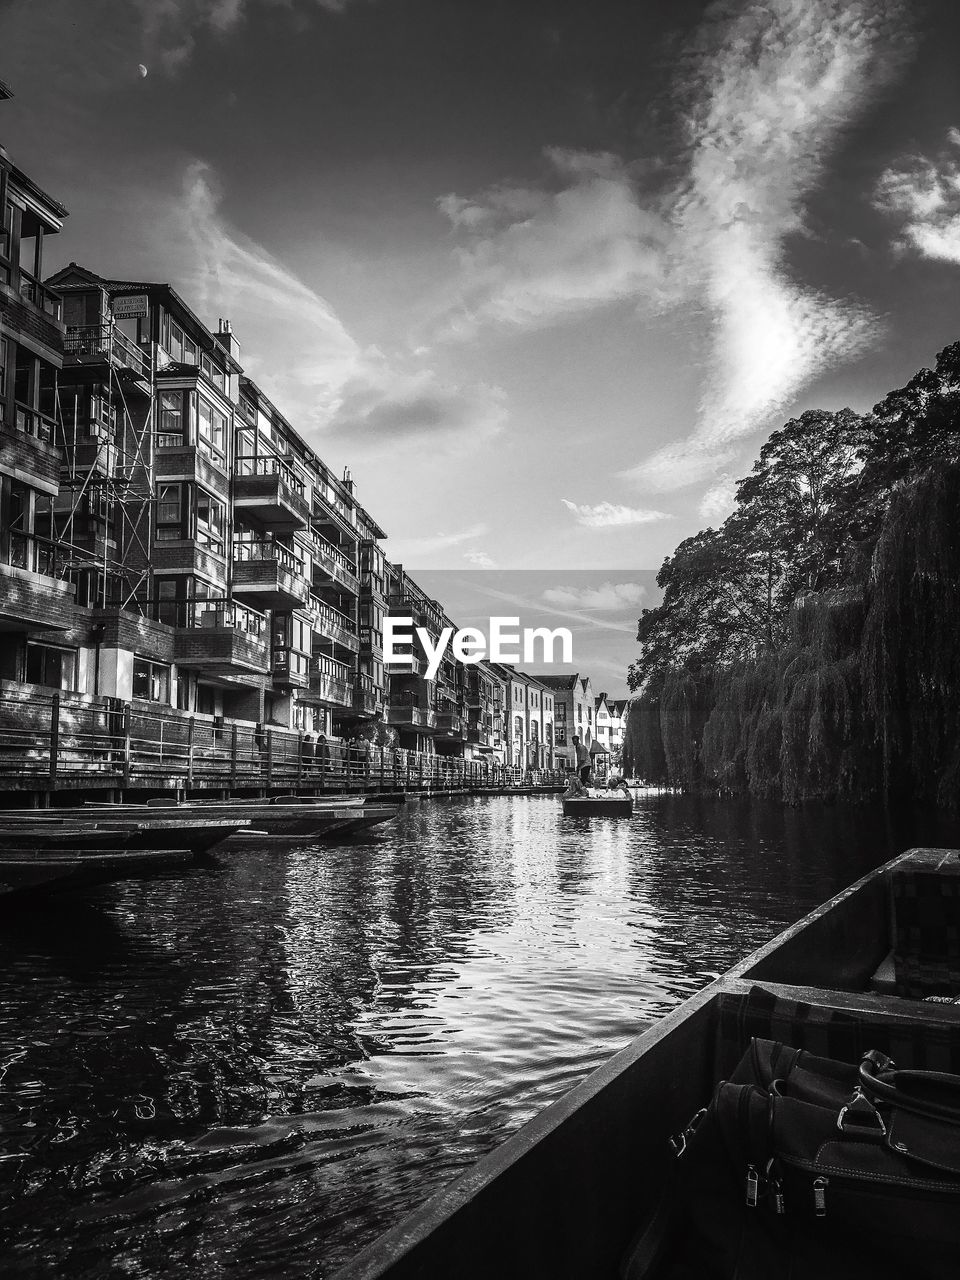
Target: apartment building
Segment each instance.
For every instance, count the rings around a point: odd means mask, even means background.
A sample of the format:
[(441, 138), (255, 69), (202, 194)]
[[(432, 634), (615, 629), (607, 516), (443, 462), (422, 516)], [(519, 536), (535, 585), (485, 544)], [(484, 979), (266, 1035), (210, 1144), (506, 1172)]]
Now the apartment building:
[[(67, 211), (15, 165), (5, 149), (0, 146), (0, 617), (0, 678), (17, 682), (37, 679), (74, 682), (79, 678), (77, 645), (84, 636), (75, 616), (73, 587), (61, 574), (61, 556), (50, 534), (52, 511), (59, 489), (60, 455), (56, 444), (57, 376), (62, 363), (64, 334), (59, 297), (42, 283), (45, 238), (60, 232)], [(13, 96), (0, 82), (0, 102)]]

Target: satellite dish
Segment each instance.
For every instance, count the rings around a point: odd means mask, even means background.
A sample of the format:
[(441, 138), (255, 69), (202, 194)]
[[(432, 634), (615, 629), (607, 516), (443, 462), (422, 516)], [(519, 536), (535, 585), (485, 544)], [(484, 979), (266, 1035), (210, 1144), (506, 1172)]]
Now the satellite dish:
[(140, 78), (145, 78), (148, 74), (148, 68), (142, 63), (138, 65), (138, 73)]

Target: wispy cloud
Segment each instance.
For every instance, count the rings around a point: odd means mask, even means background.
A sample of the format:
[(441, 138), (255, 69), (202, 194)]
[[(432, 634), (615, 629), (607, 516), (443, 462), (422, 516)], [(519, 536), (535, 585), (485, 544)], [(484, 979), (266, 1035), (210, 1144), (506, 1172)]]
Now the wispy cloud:
[(901, 221), (898, 246), (902, 250), (911, 249), (930, 259), (960, 263), (960, 130), (952, 127), (947, 133), (946, 144), (933, 160), (921, 155), (909, 157), (898, 166), (887, 169), (879, 179), (874, 202), (877, 208)]
[(561, 586), (545, 589), (541, 595), (549, 604), (567, 609), (610, 612), (615, 612), (636, 608), (645, 595), (645, 589), (641, 584), (633, 582), (621, 583), (605, 582), (599, 586), (580, 588), (569, 586)]
[(665, 250), (671, 236), (670, 226), (654, 211), (642, 207), (624, 164), (613, 155), (576, 152), (555, 148), (545, 151), (549, 175), (542, 189), (503, 185), (466, 198), (448, 194), (437, 203), (462, 239), (455, 256), (459, 270), (458, 295), (444, 319), (448, 336), (470, 337), (480, 324), (494, 322), (529, 328), (644, 294), (656, 299), (666, 287)]
[(430, 536), (404, 539), (400, 537), (390, 540), (399, 544), (401, 554), (393, 553), (400, 559), (406, 560), (413, 556), (422, 555), (429, 555), (452, 548), (487, 535), (489, 530), (485, 523), (477, 523), (464, 529), (448, 533), (440, 532)]
[(637, 509), (604, 501), (595, 505), (579, 504), (562, 497), (562, 504), (575, 515), (578, 524), (594, 529), (645, 524), (673, 518), (670, 514), (655, 510)]
[(891, 0), (772, 0), (707, 24), (703, 34), (711, 49), (701, 57), (688, 114), (690, 177), (676, 204), (676, 221), (687, 288), (699, 288), (711, 318), (711, 349), (697, 427), (687, 441), (657, 453), (627, 473), (644, 489), (659, 491), (702, 479), (729, 461), (731, 444), (762, 425), (815, 374), (860, 350), (876, 331), (876, 321), (855, 301), (829, 298), (790, 279), (784, 262), (787, 237), (803, 230), (803, 200), (821, 181), (829, 158), (844, 130), (901, 64), (906, 46), (902, 5)]

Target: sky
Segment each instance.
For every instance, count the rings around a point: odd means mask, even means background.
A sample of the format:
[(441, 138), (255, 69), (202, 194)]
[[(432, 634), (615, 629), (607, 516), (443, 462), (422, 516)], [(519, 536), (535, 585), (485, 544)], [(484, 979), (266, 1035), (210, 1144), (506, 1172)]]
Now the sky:
[(734, 489), (771, 431), (808, 407), (867, 409), (956, 338), (960, 258), (960, 80), (954, 67), (960, 16), (946, 0), (764, 0), (723, 3), (564, 0), (0, 0), (0, 76), (17, 96), (0, 108), (0, 136), (16, 162), (71, 211), (65, 231), (47, 246), (48, 271), (73, 259), (107, 276), (170, 281), (209, 325), (230, 318), (250, 374), (333, 468), (351, 467), (359, 498), (388, 532), (387, 554), (410, 569), (553, 572), (559, 590), (565, 573), (594, 570), (594, 587), (618, 586), (617, 570), (655, 570), (680, 540), (729, 514)]

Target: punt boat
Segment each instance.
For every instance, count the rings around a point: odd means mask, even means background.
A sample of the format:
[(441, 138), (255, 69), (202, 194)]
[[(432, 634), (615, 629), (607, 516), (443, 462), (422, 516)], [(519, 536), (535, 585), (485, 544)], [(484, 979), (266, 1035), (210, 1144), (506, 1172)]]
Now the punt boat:
[(614, 817), (631, 817), (633, 812), (633, 799), (620, 791), (613, 793), (564, 797), (562, 801), (564, 816), (577, 817), (591, 817), (595, 816)]
[(59, 849), (114, 851), (122, 849), (162, 851), (166, 849), (186, 850), (195, 855), (205, 854), (251, 824), (248, 818), (238, 816), (227, 818), (215, 816), (159, 817), (147, 816), (144, 812), (107, 814), (88, 810), (38, 810), (0, 811), (0, 851), (16, 847), (48, 850)]
[(193, 861), (194, 855), (192, 849), (174, 848), (155, 849), (149, 848), (100, 849), (87, 846), (42, 848), (26, 846), (8, 845), (4, 842), (0, 848), (0, 897), (43, 891), (89, 887), (147, 875)]
[[(911, 849), (836, 896), (640, 1034), (633, 1042), (466, 1173), (357, 1255), (334, 1280), (615, 1280), (633, 1239), (659, 1213), (673, 1158), (668, 1143), (710, 1099), (716, 1082), (728, 1076), (755, 1035), (853, 1063), (871, 1047), (890, 1054), (900, 1067), (960, 1071), (960, 1004), (926, 1002), (925, 996), (943, 996), (944, 957), (960, 921), (960, 851)], [(927, 955), (908, 950), (921, 937)]]

